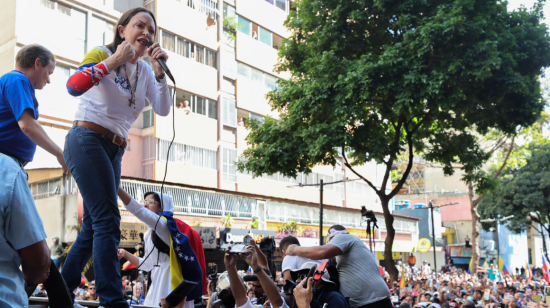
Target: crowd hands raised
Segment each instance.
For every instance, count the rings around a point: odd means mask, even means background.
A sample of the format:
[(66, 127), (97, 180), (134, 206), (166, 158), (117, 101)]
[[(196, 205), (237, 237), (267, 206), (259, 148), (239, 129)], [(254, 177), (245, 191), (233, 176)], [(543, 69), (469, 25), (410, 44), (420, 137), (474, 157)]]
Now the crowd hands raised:
[[(532, 308), (547, 308), (550, 297), (549, 285), (541, 271), (534, 271), (533, 279), (527, 279), (525, 275), (511, 275), (499, 271), (492, 264), (486, 271), (473, 276), (462, 270), (448, 265), (436, 276), (435, 272), (422, 270), (427, 267), (424, 261), (425, 265), (420, 268), (406, 266), (401, 268), (399, 278), (405, 277), (405, 281), (388, 284), (391, 289), (393, 303), (395, 307), (404, 308), (425, 308), (429, 307), (438, 308), (458, 307), (463, 308), (473, 308), (477, 307), (486, 308), (506, 307), (513, 308), (523, 307)], [(385, 278), (387, 282), (389, 278), (386, 272)]]

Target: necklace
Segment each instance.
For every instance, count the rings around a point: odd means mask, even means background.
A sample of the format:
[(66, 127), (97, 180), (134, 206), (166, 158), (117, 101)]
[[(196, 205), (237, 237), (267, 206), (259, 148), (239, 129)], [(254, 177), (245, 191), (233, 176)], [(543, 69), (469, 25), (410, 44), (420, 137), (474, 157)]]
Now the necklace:
[(139, 78), (139, 62), (137, 62), (136, 69), (136, 79), (133, 87), (127, 72), (126, 65), (124, 64), (125, 73), (127, 78), (128, 82), (131, 92), (131, 97), (129, 100), (129, 106), (132, 107), (132, 105), (134, 110), (133, 113), (134, 115), (137, 120), (137, 113), (135, 105), (136, 105), (135, 100), (135, 95), (137, 91), (137, 89)]

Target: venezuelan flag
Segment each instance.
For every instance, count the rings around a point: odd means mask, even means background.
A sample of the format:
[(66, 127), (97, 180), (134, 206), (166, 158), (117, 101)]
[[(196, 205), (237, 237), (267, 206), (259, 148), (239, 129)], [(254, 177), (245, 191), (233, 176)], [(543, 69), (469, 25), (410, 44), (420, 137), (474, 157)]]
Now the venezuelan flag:
[(202, 297), (202, 270), (198, 259), (189, 242), (189, 237), (178, 229), (177, 223), (173, 216), (172, 212), (165, 211), (161, 213), (162, 218), (166, 220), (171, 237), (170, 238), (170, 269), (172, 290), (181, 284), (185, 280), (199, 283), (196, 287), (187, 294), (187, 300), (193, 300)]
[(528, 280), (532, 280), (533, 275), (529, 265), (526, 261), (525, 273), (527, 281)]

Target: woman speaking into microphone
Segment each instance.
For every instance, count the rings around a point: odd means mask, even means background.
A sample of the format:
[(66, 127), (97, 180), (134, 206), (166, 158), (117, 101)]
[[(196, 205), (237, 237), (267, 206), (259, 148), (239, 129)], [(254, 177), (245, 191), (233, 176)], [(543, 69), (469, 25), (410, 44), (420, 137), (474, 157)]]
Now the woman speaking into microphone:
[[(113, 42), (109, 45), (96, 47), (87, 54), (76, 73), (70, 77), (67, 83), (68, 92), (74, 96), (80, 96), (80, 101), (73, 126), (66, 137), (64, 153), (65, 161), (76, 181), (83, 199), (84, 207), (82, 229), (71, 248), (62, 271), (63, 276), (70, 291), (74, 290), (80, 283), (81, 273), (88, 260), (93, 256), (96, 285), (96, 291), (101, 300), (100, 305), (106, 307), (128, 307), (128, 303), (124, 300), (117, 249), (120, 241), (120, 222), (121, 218), (117, 202), (117, 195), (121, 174), (121, 162), (127, 143), (128, 131), (144, 107), (146, 99), (158, 115), (165, 116), (170, 113), (170, 95), (164, 72), (156, 59), (164, 58), (165, 62), (169, 58), (160, 48), (158, 42), (147, 48), (147, 42), (156, 40), (157, 26), (153, 13), (143, 8), (135, 8), (125, 12), (118, 21)], [(146, 55), (150, 58), (153, 68), (139, 58)]]

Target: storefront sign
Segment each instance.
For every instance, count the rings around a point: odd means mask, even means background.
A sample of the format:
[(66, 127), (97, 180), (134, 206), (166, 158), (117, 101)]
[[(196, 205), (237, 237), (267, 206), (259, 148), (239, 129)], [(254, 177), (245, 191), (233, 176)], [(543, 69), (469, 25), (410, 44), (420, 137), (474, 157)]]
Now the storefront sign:
[(418, 245), (417, 247), (420, 252), (424, 253), (430, 250), (431, 246), (431, 244), (430, 240), (426, 238), (423, 238), (419, 240)]
[(194, 227), (194, 228), (199, 234), (201, 238), (203, 248), (206, 249), (215, 249), (217, 245), (216, 240), (216, 228), (204, 227)]
[(468, 248), (461, 246), (457, 246), (459, 247), (449, 247), (449, 253), (451, 257), (471, 257), (473, 256), (473, 252), (472, 248)]
[(258, 245), (264, 238), (269, 238), (275, 239), (276, 232), (274, 231), (251, 229), (220, 228), (220, 248), (225, 249), (232, 245), (243, 243), (245, 235), (251, 236)]
[(141, 243), (141, 239), (138, 233), (145, 233), (149, 229), (147, 225), (142, 223), (127, 223), (121, 222), (120, 228), (121, 230), (121, 235), (119, 247), (126, 248), (133, 248), (137, 245)]
[[(400, 260), (401, 258), (401, 253), (399, 252), (392, 252), (392, 259), (395, 260)], [(378, 260), (384, 260), (384, 253), (383, 251), (379, 251), (378, 254)]]

